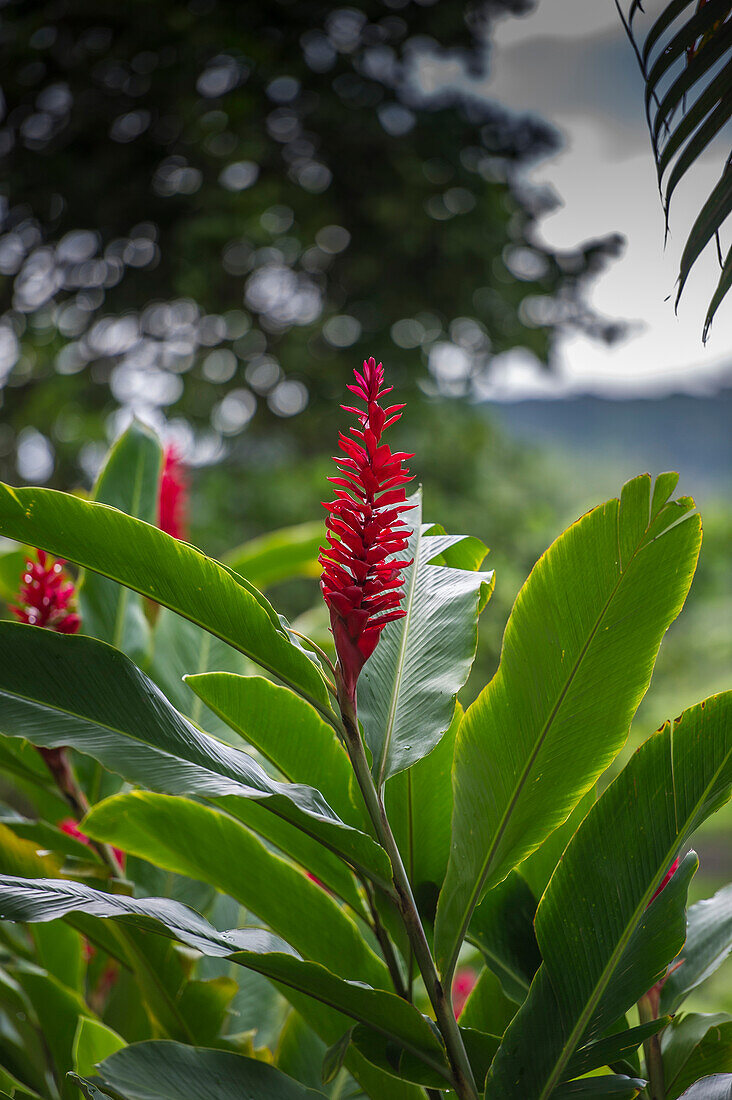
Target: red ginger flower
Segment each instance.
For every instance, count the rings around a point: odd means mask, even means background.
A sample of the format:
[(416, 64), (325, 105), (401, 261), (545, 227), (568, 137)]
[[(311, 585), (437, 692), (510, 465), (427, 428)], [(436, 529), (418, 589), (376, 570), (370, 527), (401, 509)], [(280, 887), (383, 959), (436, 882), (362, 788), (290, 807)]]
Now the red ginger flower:
[(69, 608), (75, 594), (74, 584), (65, 576), (63, 569), (64, 562), (50, 557), (42, 550), (36, 550), (37, 560), (28, 559), (22, 576), (17, 606), (11, 606), (10, 610), (21, 622), (48, 628), (60, 633), (71, 634), (78, 632), (81, 623), (80, 616)]
[(188, 481), (180, 454), (175, 444), (170, 444), (165, 448), (162, 473), (160, 483), (158, 508), (160, 529), (177, 539), (187, 539), (187, 503)]
[(354, 370), (356, 384), (347, 388), (365, 403), (365, 409), (341, 406), (356, 416), (360, 426), (350, 428), (351, 437), (339, 432), (339, 446), (342, 454), (334, 457), (340, 475), (327, 479), (336, 485), (336, 500), (324, 504), (330, 514), (327, 523), (327, 547), (321, 549), (319, 560), (323, 567), (321, 586), (330, 616), (338, 660), (339, 686), (354, 706), (357, 679), (364, 664), (374, 650), (385, 625), (406, 615), (399, 605), (403, 597), (401, 571), (412, 562), (398, 558), (406, 549), (411, 531), (401, 517), (407, 509), (405, 485), (412, 479), (402, 464), (413, 455), (394, 451), (381, 441), (383, 431), (399, 419), (403, 405), (382, 408), (378, 401), (393, 388), (383, 388), (384, 368), (372, 358), (364, 362), (363, 373)]

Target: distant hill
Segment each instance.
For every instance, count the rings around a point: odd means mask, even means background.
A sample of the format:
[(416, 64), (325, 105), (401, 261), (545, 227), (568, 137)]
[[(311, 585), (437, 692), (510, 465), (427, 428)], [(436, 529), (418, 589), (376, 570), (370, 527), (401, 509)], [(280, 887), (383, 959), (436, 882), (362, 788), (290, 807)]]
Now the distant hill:
[(547, 447), (569, 462), (579, 479), (592, 481), (593, 485), (615, 491), (619, 476), (624, 479), (646, 470), (656, 474), (664, 470), (677, 470), (681, 473), (680, 490), (700, 498), (723, 495), (732, 500), (732, 389), (725, 389), (712, 398), (677, 395), (660, 398), (612, 400), (589, 396), (552, 400), (529, 400), (511, 403), (486, 403), (492, 417), (513, 438)]

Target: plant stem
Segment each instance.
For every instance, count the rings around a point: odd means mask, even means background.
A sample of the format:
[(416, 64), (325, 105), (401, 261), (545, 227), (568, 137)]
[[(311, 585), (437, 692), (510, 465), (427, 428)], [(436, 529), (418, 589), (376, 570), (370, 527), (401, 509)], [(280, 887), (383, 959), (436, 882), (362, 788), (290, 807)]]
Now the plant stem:
[(396, 954), (388, 934), (382, 923), (371, 884), (367, 879), (362, 879), (372, 919), (372, 928), (381, 948), (384, 959), (389, 971), (395, 990), (400, 997), (409, 1000), (408, 991), (403, 979)]
[(358, 726), (355, 708), (349, 700), (341, 698), (341, 711), (345, 728), (347, 746), (356, 777), (379, 840), (390, 858), (398, 907), (445, 1044), (453, 1075), (455, 1091), (460, 1100), (478, 1100), (478, 1093), (471, 1067), (453, 1010), (449, 991), (442, 986), (430, 951), (405, 868), (382, 802), (374, 785)]
[[(646, 1068), (649, 1081), (648, 1090), (650, 1100), (665, 1100), (666, 1095), (663, 1063), (659, 1035), (655, 1034), (646, 1039), (643, 1044)], [(641, 1024), (649, 1023), (657, 1019), (651, 999), (647, 993), (638, 1002), (638, 1011)]]

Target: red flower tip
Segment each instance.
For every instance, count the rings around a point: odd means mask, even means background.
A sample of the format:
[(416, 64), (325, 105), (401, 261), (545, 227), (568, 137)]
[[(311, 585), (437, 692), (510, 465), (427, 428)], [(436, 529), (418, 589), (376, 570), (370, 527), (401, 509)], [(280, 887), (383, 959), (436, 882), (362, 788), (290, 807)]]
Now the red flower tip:
[(667, 872), (659, 886), (652, 896), (646, 908), (648, 908), (652, 903), (666, 887), (677, 870), (680, 864), (680, 860), (678, 857), (673, 863)]
[(160, 482), (158, 511), (159, 515), (159, 526), (161, 530), (177, 539), (187, 540), (187, 500), (189, 483), (181, 456), (175, 444), (170, 444), (165, 448), (162, 474)]
[(60, 633), (73, 634), (79, 630), (81, 623), (80, 617), (71, 607), (75, 594), (74, 585), (63, 571), (64, 562), (51, 557), (42, 550), (36, 550), (36, 560), (28, 559), (20, 579), (20, 586), (17, 605), (9, 608), (19, 621), (29, 624), (48, 628)]
[(402, 570), (412, 562), (403, 559), (411, 531), (402, 518), (407, 506), (405, 485), (412, 480), (403, 462), (414, 456), (392, 450), (380, 440), (384, 429), (399, 419), (403, 404), (384, 408), (378, 402), (392, 387), (383, 388), (384, 368), (372, 358), (364, 362), (362, 373), (354, 369), (356, 383), (347, 387), (366, 407), (341, 406), (356, 417), (360, 427), (350, 427), (350, 436), (340, 433), (339, 446), (342, 453), (334, 458), (340, 475), (327, 479), (336, 486), (335, 500), (324, 505), (330, 513), (327, 522), (327, 546), (321, 549), (319, 560), (323, 567), (321, 587), (330, 615), (337, 656), (340, 684), (351, 703), (355, 704), (356, 685), (361, 669), (374, 650), (385, 624), (402, 617)]
[(452, 995), (455, 1018), (458, 1019), (463, 1011), (465, 1004), (477, 981), (477, 973), (472, 967), (463, 967), (456, 972), (452, 987)]

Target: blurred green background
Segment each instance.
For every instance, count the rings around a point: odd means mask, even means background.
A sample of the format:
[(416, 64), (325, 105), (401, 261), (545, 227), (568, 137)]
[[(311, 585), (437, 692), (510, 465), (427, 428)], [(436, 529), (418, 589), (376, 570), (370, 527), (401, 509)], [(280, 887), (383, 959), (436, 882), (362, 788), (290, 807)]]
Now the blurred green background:
[[(623, 325), (596, 317), (584, 299), (589, 281), (619, 252), (615, 236), (562, 253), (540, 243), (536, 225), (556, 200), (527, 183), (526, 170), (560, 141), (550, 125), (495, 102), (425, 86), (424, 65), (457, 64), (474, 75), (485, 71), (494, 21), (529, 9), (527, 0), (489, 0), (472, 4), (374, 0), (341, 7), (315, 2), (196, 0), (117, 3), (57, 0), (1, 7), (2, 117), (0, 124), (0, 474), (10, 482), (88, 489), (107, 446), (135, 415), (177, 444), (191, 470), (191, 540), (214, 554), (276, 527), (320, 518), (348, 372), (369, 354), (381, 358), (406, 410), (393, 442), (415, 453), (412, 468), (424, 488), (427, 518), (485, 539), (498, 584), (482, 625), (478, 660), (465, 695), (469, 701), (496, 669), (504, 625), (521, 582), (548, 543), (585, 510), (613, 494), (636, 472), (679, 468), (682, 490), (698, 497), (704, 520), (704, 548), (688, 606), (665, 640), (650, 694), (640, 709), (627, 750), (684, 707), (729, 684), (732, 618), (729, 402), (723, 397), (618, 402), (579, 399), (490, 406), (475, 399), (498, 354), (526, 348), (549, 373), (563, 333), (580, 331), (612, 343)], [(703, 896), (730, 878), (729, 813), (721, 813), (699, 840), (703, 867), (695, 891)], [(273, 601), (316, 631), (326, 625), (314, 580), (288, 583), (273, 592)]]

